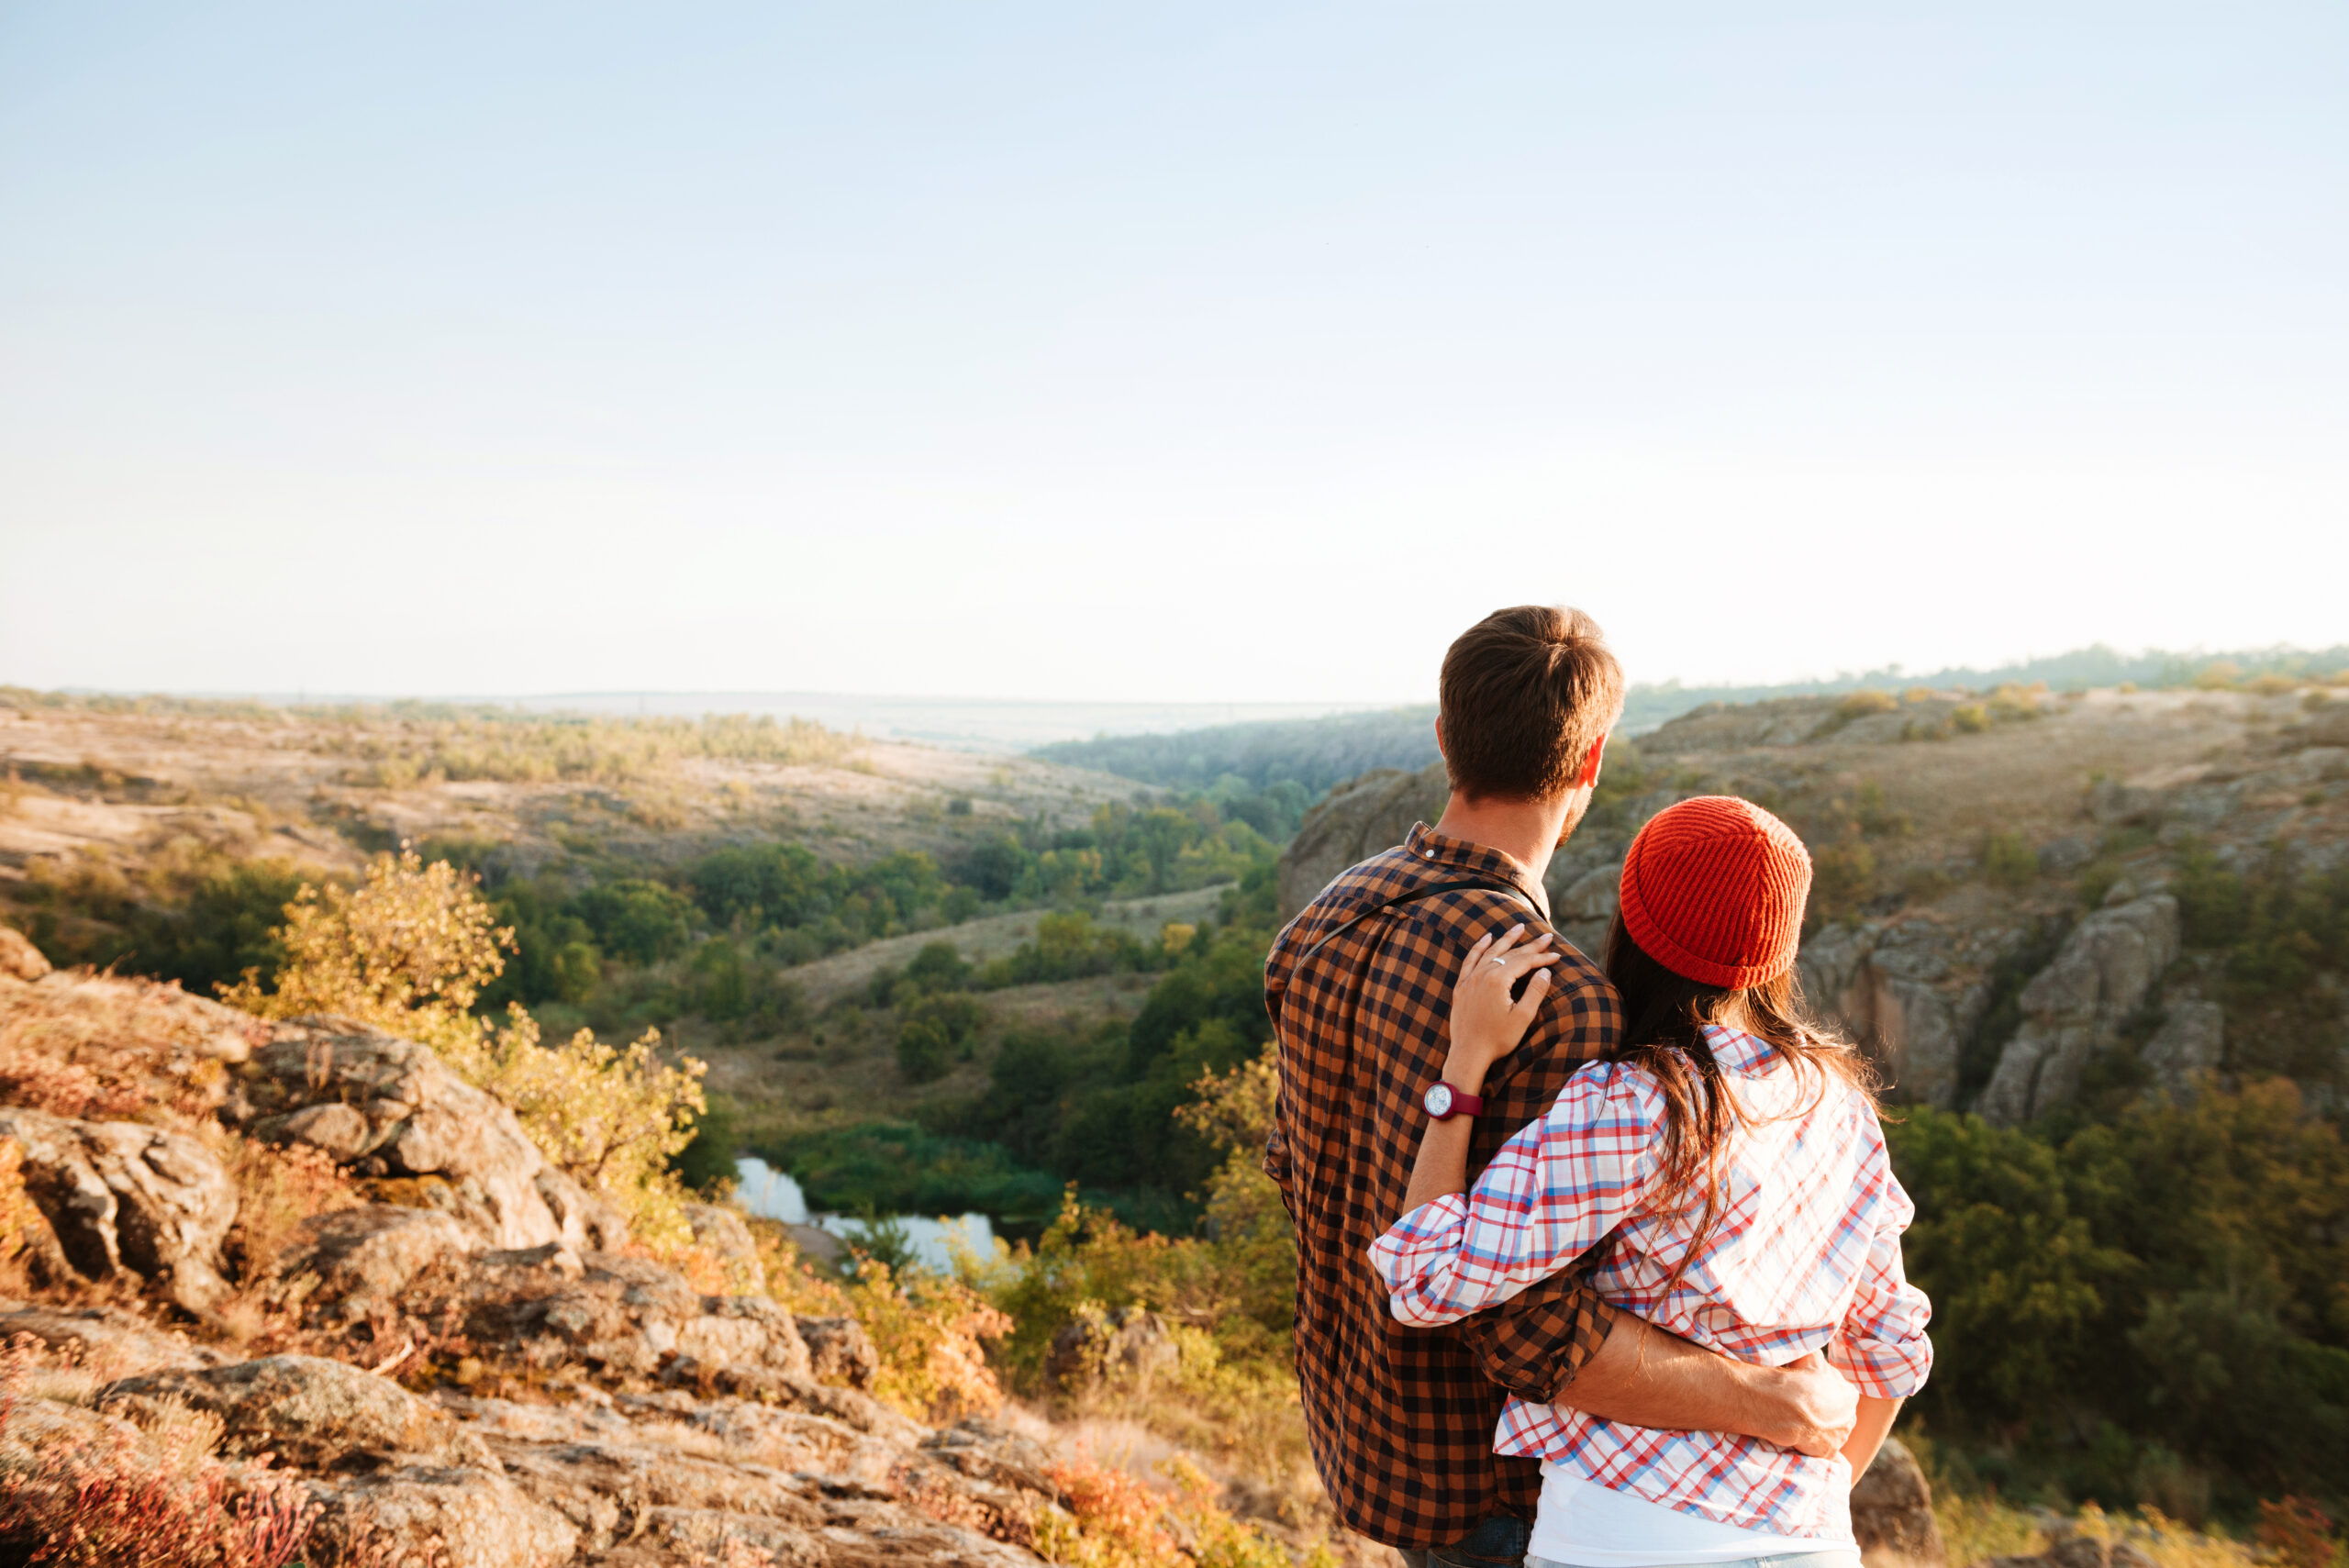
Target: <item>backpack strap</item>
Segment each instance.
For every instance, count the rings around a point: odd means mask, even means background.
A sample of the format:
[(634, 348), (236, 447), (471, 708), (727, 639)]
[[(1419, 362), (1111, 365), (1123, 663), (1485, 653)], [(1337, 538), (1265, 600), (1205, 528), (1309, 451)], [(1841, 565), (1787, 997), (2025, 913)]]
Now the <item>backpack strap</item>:
[(1362, 922), (1406, 905), (1447, 893), (1473, 890), (1494, 892), (1525, 903), (1525, 896), (1520, 891), (1498, 883), (1484, 881), (1453, 881), (1423, 887), (1386, 900), (1356, 914), (1321, 937), (1295, 960), (1289, 972), (1294, 976), (1312, 956), (1327, 944)]

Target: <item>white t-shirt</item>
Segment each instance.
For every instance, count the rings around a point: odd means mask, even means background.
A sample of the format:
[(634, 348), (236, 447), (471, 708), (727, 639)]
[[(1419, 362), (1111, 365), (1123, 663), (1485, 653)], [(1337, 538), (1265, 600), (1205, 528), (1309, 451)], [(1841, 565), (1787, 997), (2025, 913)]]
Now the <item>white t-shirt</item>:
[(1543, 1463), (1544, 1485), (1530, 1544), (1530, 1555), (1578, 1568), (1652, 1568), (1655, 1565), (1723, 1562), (1856, 1548), (1847, 1527), (1833, 1536), (1797, 1537), (1738, 1528), (1601, 1485), (1555, 1462)]

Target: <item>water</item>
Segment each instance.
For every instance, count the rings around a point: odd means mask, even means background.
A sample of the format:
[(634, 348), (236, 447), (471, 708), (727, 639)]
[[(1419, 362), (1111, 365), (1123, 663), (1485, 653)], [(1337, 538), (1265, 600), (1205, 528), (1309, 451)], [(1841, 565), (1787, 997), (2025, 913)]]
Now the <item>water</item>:
[[(738, 1199), (751, 1214), (792, 1224), (813, 1224), (844, 1239), (854, 1241), (863, 1222), (858, 1218), (809, 1212), (804, 1192), (795, 1179), (753, 1156), (738, 1160)], [(952, 1250), (957, 1242), (983, 1260), (993, 1252), (994, 1234), (987, 1216), (968, 1212), (961, 1217), (890, 1216), (907, 1231), (916, 1258), (925, 1266), (941, 1273), (952, 1272)]]

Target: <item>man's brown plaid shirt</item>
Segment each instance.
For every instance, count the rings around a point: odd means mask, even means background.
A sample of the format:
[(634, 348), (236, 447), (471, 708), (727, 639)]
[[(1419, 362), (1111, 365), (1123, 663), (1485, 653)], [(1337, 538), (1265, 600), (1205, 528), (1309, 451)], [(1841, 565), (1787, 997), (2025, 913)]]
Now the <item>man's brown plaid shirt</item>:
[[(1365, 1251), (1400, 1215), (1426, 1115), (1420, 1096), (1442, 1073), (1451, 993), (1462, 957), (1477, 938), (1523, 920), (1533, 933), (1549, 928), (1543, 890), (1509, 857), (1420, 825), (1398, 846), (1337, 877), (1276, 939), (1266, 963), (1266, 997), (1280, 1045), (1280, 1096), (1264, 1166), (1282, 1191), (1298, 1236), (1297, 1365), (1312, 1451), (1346, 1526), (1386, 1545), (1419, 1549), (1459, 1540), (1494, 1513), (1532, 1518), (1541, 1485), (1537, 1462), (1494, 1454), (1492, 1439), (1508, 1391), (1546, 1402), (1605, 1340), (1613, 1314), (1570, 1272), (1449, 1329), (1414, 1329), (1395, 1323)], [(1568, 947), (1553, 970), (1549, 1001), (1524, 1042), (1488, 1074), (1470, 1159), (1472, 1178), (1515, 1131), (1547, 1110), (1574, 1069), (1614, 1047), (1622, 1025), (1620, 999), (1594, 965)], [(1311, 947), (1363, 911), (1420, 888), (1466, 881), (1516, 890), (1445, 892), (1364, 918), (1297, 964)]]

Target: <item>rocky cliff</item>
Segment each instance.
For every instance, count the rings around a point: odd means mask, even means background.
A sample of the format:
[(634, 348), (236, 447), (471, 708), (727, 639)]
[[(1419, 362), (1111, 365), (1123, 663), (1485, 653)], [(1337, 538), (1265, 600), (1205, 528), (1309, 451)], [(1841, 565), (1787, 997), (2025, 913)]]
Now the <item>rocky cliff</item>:
[[(1554, 859), (1545, 879), (1558, 929), (1595, 956), (1614, 910), (1614, 884), (1631, 833), (1659, 808), (1697, 793), (1742, 794), (1787, 817), (1811, 845), (1819, 876), (1800, 965), (1807, 996), (1877, 1055), (1901, 1100), (1973, 1108), (2000, 1122), (2033, 1118), (2099, 1085), (2188, 1087), (2201, 1073), (2289, 1072), (2317, 1106), (2336, 1105), (2349, 1084), (2349, 986), (2320, 966), (2289, 997), (2291, 1051), (2281, 1051), (2256, 998), (2228, 984), (2210, 933), (2191, 943), (2180, 902), (2193, 875), (2308, 887), (2349, 866), (2349, 697), (2314, 689), (2270, 692), (1915, 693), (1704, 707), (1612, 751), (1592, 815)], [(1280, 897), (1291, 913), (1344, 866), (1398, 841), (1413, 821), (1440, 814), (1446, 793), (1440, 766), (1417, 774), (1381, 770), (1338, 787), (1308, 819), (1280, 865)]]
[[(763, 1295), (713, 1293), (632, 1244), (622, 1217), (545, 1162), (506, 1107), (460, 1081), (427, 1049), (337, 1018), (270, 1025), (150, 983), (57, 972), (0, 928), (0, 1147), (13, 1173), (5, 1228), (27, 1298), (0, 1300), (1, 1557), (55, 1545), (50, 1525), (67, 1517), (120, 1544), (72, 1561), (200, 1562), (151, 1539), (173, 1517), (252, 1546), (219, 1561), (270, 1562), (306, 1516), (303, 1561), (462, 1568), (551, 1568), (557, 1564), (1032, 1564), (1035, 1521), (1063, 1498), (1032, 1420), (924, 1427), (874, 1398), (874, 1348), (852, 1318), (799, 1317)], [(339, 1171), (370, 1199), (321, 1207), (237, 1173), (251, 1148), (284, 1151), (284, 1173)], [(695, 1209), (695, 1233), (729, 1270), (755, 1261), (745, 1227), (727, 1210)], [(211, 1500), (187, 1515), (190, 1487)]]

